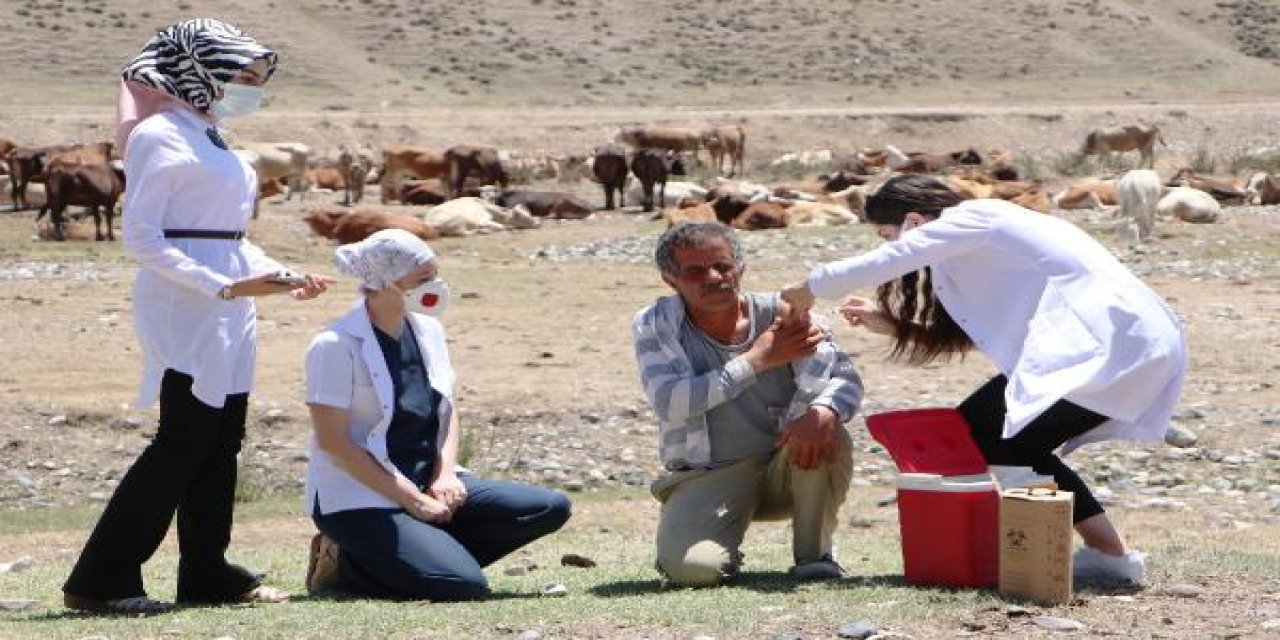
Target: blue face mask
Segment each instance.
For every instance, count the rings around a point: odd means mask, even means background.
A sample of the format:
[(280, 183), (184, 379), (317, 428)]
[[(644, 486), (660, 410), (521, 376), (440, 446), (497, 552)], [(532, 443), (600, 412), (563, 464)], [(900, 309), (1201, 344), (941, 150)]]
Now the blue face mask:
[(225, 120), (243, 117), (250, 114), (261, 106), (264, 93), (262, 87), (232, 83), (225, 83), (223, 87), (223, 95), (221, 99), (213, 103), (209, 108), (209, 112), (220, 120)]

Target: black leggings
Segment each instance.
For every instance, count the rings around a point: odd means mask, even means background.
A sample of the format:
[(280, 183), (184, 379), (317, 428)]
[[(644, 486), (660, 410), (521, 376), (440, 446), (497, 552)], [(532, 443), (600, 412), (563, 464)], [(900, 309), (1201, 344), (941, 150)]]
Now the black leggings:
[(1104, 509), (1078, 475), (1068, 467), (1054, 452), (1063, 443), (1102, 424), (1110, 418), (1061, 399), (1007, 440), (1001, 436), (1007, 411), (1005, 401), (1006, 376), (1000, 374), (982, 386), (959, 405), (958, 409), (969, 423), (972, 436), (989, 464), (1030, 466), (1038, 473), (1053, 476), (1059, 488), (1074, 493), (1073, 522), (1077, 523), (1090, 517), (1103, 513)]

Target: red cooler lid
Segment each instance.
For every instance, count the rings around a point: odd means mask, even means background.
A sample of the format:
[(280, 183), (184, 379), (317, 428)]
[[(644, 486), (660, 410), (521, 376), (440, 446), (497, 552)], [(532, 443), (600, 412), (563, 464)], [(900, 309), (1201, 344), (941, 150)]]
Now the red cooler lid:
[(871, 435), (887, 449), (899, 470), (905, 473), (930, 473), (946, 476), (984, 473), (987, 469), (985, 459), (971, 438), (967, 422), (959, 412), (952, 408), (935, 408), (886, 412), (867, 417), (866, 422)]

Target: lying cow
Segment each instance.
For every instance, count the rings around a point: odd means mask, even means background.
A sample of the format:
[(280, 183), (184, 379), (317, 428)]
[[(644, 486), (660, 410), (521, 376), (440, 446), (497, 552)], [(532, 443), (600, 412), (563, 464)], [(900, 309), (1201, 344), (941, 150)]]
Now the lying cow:
[(432, 208), (422, 215), (424, 221), (443, 236), (466, 236), (478, 233), (487, 233), (512, 229), (527, 229), (539, 227), (540, 223), (522, 204), (508, 209), (474, 196), (453, 199)]
[(571, 194), (556, 192), (519, 189), (504, 189), (490, 193), (488, 199), (500, 206), (510, 208), (522, 204), (533, 216), (560, 219), (583, 219), (593, 214), (593, 206), (581, 198)]
[(1221, 213), (1221, 203), (1210, 194), (1195, 188), (1180, 186), (1171, 188), (1159, 201), (1156, 206), (1156, 212), (1161, 216), (1172, 218), (1191, 223), (1212, 223), (1217, 221)]
[(422, 148), (404, 145), (391, 145), (383, 148), (380, 180), (381, 190), (381, 203), (386, 204), (395, 200), (400, 192), (400, 183), (408, 177), (424, 180), (441, 178), (445, 175), (447, 168), (443, 153), (431, 151)]
[(425, 241), (436, 239), (440, 235), (425, 222), (413, 215), (363, 209), (358, 207), (351, 210), (318, 209), (310, 211), (303, 219), (313, 231), (320, 236), (335, 240), (341, 245), (359, 241), (380, 230), (392, 228), (405, 230)]

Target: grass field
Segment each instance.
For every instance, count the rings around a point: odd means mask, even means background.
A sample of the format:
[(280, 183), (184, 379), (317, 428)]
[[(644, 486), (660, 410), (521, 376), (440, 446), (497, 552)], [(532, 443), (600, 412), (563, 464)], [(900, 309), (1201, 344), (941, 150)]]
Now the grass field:
[[(552, 638), (619, 637), (637, 638), (834, 637), (841, 624), (868, 619), (881, 629), (920, 638), (949, 637), (964, 630), (1000, 637), (1030, 637), (1050, 633), (1028, 622), (1037, 614), (1067, 617), (1084, 623), (1090, 635), (1144, 636), (1149, 616), (1170, 621), (1162, 626), (1181, 638), (1198, 630), (1223, 629), (1224, 621), (1210, 611), (1250, 605), (1256, 611), (1275, 595), (1280, 568), (1280, 526), (1209, 533), (1184, 531), (1176, 514), (1119, 515), (1122, 526), (1143, 531), (1137, 543), (1152, 555), (1153, 583), (1145, 592), (1082, 592), (1074, 605), (1047, 608), (1006, 599), (991, 591), (934, 589), (903, 585), (894, 508), (874, 506), (883, 489), (855, 490), (844, 512), (837, 544), (850, 577), (827, 583), (801, 583), (787, 577), (789, 529), (781, 523), (759, 523), (747, 534), (745, 575), (731, 586), (704, 590), (663, 589), (652, 567), (652, 532), (657, 514), (655, 502), (641, 491), (575, 494), (575, 516), (564, 530), (493, 566), (488, 572), (495, 595), (487, 601), (467, 603), (408, 603), (308, 597), (302, 594), (309, 523), (299, 516), (298, 500), (278, 498), (241, 505), (232, 557), (247, 566), (270, 572), (269, 583), (299, 595), (285, 605), (188, 608), (153, 618), (101, 617), (69, 613), (59, 607), (59, 587), (95, 514), (91, 508), (4, 513), (0, 526), (2, 558), (25, 552), (38, 558), (34, 568), (0, 576), (0, 599), (27, 598), (40, 601), (31, 609), (0, 614), (0, 638), (234, 637), (239, 638), (322, 637), (511, 637), (532, 629)], [(146, 575), (153, 597), (172, 597), (175, 555), (171, 539), (148, 566)], [(1169, 584), (1199, 583), (1206, 593), (1189, 601), (1164, 591)], [(560, 566), (560, 557), (570, 552), (597, 560), (598, 567), (587, 569)], [(500, 569), (525, 558), (538, 567), (524, 576), (505, 576)], [(567, 586), (567, 597), (544, 597), (540, 591), (551, 582)], [(1229, 608), (1209, 604), (1214, 596), (1238, 594)], [(1261, 593), (1255, 601), (1239, 601), (1244, 587)]]

